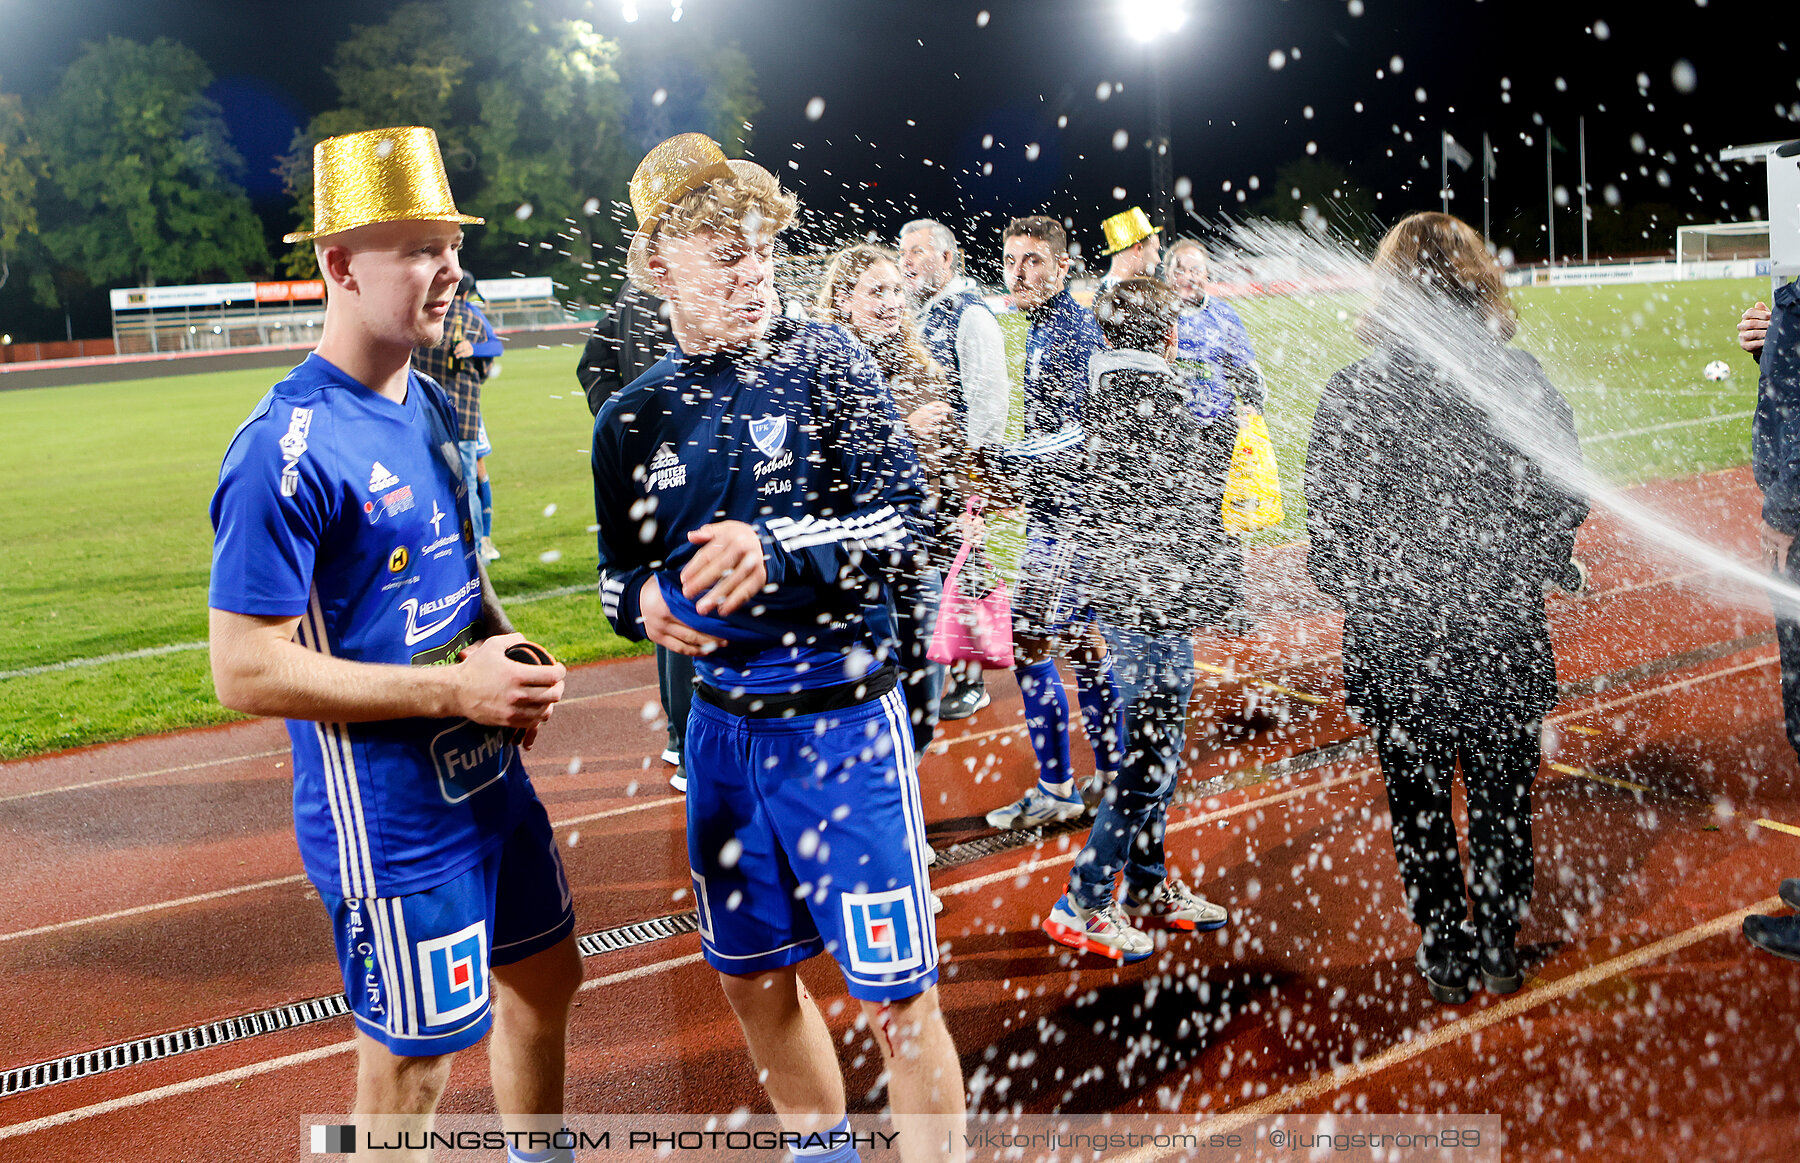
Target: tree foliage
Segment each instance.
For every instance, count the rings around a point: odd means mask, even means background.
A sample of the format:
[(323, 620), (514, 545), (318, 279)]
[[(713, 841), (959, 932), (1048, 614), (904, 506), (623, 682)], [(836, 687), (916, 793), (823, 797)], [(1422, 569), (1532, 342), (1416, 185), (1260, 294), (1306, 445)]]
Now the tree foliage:
[(38, 198), (40, 241), (50, 263), (33, 271), (33, 293), (48, 306), (64, 300), (70, 287), (135, 280), (144, 284), (214, 277), (242, 278), (268, 261), (261, 225), (243, 191), (229, 177), (241, 166), (216, 105), (202, 94), (212, 77), (200, 58), (180, 44), (161, 38), (148, 45), (115, 37), (87, 46), (37, 113), (35, 137), (42, 149), (46, 176)]
[(36, 235), (38, 230), (36, 199), (38, 183), (42, 173), (42, 152), (29, 130), (22, 102), (18, 95), (0, 93), (0, 287), (9, 279), (11, 257), (25, 237)]
[[(549, 274), (576, 298), (611, 298), (603, 272), (619, 263), (628, 224), (621, 212), (631, 171), (651, 144), (675, 133), (696, 130), (712, 135), (734, 156), (741, 155), (758, 110), (753, 73), (742, 53), (671, 25), (628, 53), (585, 21), (554, 16), (533, 0), (450, 0), (444, 4), (408, 3), (380, 25), (358, 26), (336, 51), (330, 73), (340, 93), (337, 106), (315, 117), (297, 137), (282, 170), (300, 205), (300, 222), (311, 221), (311, 147), (329, 135), (399, 124), (423, 124), (436, 129), (459, 209), (488, 219), (469, 233), (463, 260), (481, 275)], [(314, 271), (311, 246), (301, 245), (283, 259), (288, 270), (301, 275)]]

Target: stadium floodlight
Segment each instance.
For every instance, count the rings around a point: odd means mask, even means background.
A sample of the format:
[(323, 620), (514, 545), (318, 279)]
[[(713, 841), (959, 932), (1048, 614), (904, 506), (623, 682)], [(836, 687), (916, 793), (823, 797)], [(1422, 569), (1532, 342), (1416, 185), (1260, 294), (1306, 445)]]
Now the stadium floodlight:
[(1187, 15), (1185, 0), (1118, 0), (1118, 12), (1125, 31), (1139, 42), (1149, 43), (1162, 36), (1177, 32), (1185, 22)]

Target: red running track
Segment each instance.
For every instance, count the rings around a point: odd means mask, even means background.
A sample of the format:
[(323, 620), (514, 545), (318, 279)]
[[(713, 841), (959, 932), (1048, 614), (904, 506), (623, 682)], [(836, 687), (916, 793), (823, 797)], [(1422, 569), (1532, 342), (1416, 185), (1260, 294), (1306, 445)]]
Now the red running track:
[[(1563, 685), (1534, 814), (1538, 865), (1524, 992), (1447, 1009), (1430, 1001), (1410, 964), (1416, 937), (1401, 911), (1380, 776), (1365, 757), (1305, 768), (1281, 760), (1356, 737), (1337, 686), (1338, 619), (1303, 579), (1296, 549), (1255, 554), (1252, 592), (1264, 626), (1255, 637), (1201, 642), (1204, 682), (1192, 709), (1193, 768), (1168, 836), (1171, 860), (1234, 917), (1223, 933), (1166, 939), (1156, 957), (1125, 970), (1051, 946), (1034, 928), (1063, 885), (1080, 833), (970, 860), (941, 873), (944, 1003), (976, 1104), (1032, 1112), (1189, 1111), (1225, 1128), (1273, 1111), (1495, 1113), (1504, 1119), (1507, 1159), (1792, 1159), (1800, 1156), (1800, 967), (1750, 950), (1736, 930), (1744, 911), (1774, 911), (1777, 880), (1800, 870), (1800, 837), (1756, 822), (1800, 826), (1800, 771), (1783, 735), (1766, 599), (1717, 589), (1691, 564), (1662, 558), (1600, 513), (1583, 530), (1579, 551), (1594, 569), (1595, 596), (1552, 605)], [(10, 857), (0, 869), (1, 1070), (334, 992), (339, 988), (324, 917), (300, 872), (289, 828), (285, 733), (261, 721), (0, 765), (0, 824)], [(0, 1098), (0, 1158), (294, 1159), (304, 1115), (347, 1110), (352, 1092), (349, 1019), (340, 1018)], [(582, 669), (530, 762), (564, 848), (583, 933), (687, 910), (680, 800), (663, 784), (653, 667), (638, 660)], [(735, 1024), (691, 934), (590, 958), (571, 1036), (569, 1110), (584, 1113), (766, 1111)], [(981, 813), (1014, 797), (1033, 776), (1015, 687), (993, 675), (994, 706), (945, 732), (922, 770), (930, 837), (941, 851), (990, 834)], [(1743, 471), (1651, 486), (1638, 495), (1748, 558), (1754, 550), (1755, 493)], [(876, 1055), (828, 961), (804, 970), (837, 1035), (856, 1112), (881, 1108)], [(484, 1054), (474, 1048), (458, 1061), (445, 1110), (489, 1111)]]

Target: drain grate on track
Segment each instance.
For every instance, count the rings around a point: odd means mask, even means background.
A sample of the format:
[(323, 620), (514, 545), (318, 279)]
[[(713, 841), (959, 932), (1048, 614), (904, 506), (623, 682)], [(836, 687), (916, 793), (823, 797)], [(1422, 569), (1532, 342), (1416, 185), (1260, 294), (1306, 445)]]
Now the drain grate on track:
[[(350, 1011), (345, 996), (339, 993), (101, 1048), (6, 1071), (0, 1075), (0, 1098), (150, 1062), (348, 1015)], [(655, 918), (581, 936), (576, 947), (585, 958), (698, 931), (697, 915), (690, 912)]]
[(655, 918), (589, 934), (577, 939), (577, 948), (585, 958), (699, 931), (698, 915), (690, 911)]
[(77, 1079), (282, 1030), (313, 1024), (350, 1013), (345, 997), (339, 994), (273, 1008), (242, 1016), (76, 1054), (61, 1059), (13, 1069), (0, 1076), (0, 1097), (6, 1097)]

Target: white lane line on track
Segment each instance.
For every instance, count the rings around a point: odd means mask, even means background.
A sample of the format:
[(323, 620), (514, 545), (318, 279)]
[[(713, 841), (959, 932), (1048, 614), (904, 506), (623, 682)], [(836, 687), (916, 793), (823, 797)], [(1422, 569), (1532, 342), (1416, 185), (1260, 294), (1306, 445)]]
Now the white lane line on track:
[[(1679, 951), (1697, 943), (1737, 929), (1748, 915), (1769, 913), (1784, 906), (1778, 897), (1771, 897), (1674, 934), (1643, 947), (1509, 997), (1468, 1016), (1450, 1022), (1353, 1065), (1343, 1067), (1257, 1101), (1206, 1116), (1202, 1126), (1207, 1134), (1225, 1133), (1260, 1118), (1318, 1098), (1435, 1049)], [(1121, 1162), (1169, 1158), (1151, 1149), (1120, 1157)]]
[[(145, 905), (115, 913), (74, 919), (53, 925), (0, 936), (0, 942), (51, 931), (170, 908), (301, 879), (299, 876), (222, 890), (210, 894)], [(1767, 658), (1661, 686), (1591, 708), (1567, 712), (1545, 719), (1549, 723), (1599, 713), (1658, 694), (1777, 663), (1777, 658)], [(1238, 814), (1260, 805), (1277, 803), (1310, 790), (1325, 790), (1356, 776), (1347, 776), (1343, 779), (1308, 785), (1170, 825), (1171, 832)], [(969, 892), (984, 885), (1073, 860), (1074, 851), (1047, 861), (1033, 862), (972, 880), (938, 888), (939, 895)], [(551, 823), (555, 829), (682, 802), (682, 796), (666, 796)], [(1025, 730), (1023, 723), (948, 740), (943, 747)]]
[(1550, 724), (1602, 713), (1658, 695), (1750, 670), (1760, 669), (1779, 664), (1779, 656), (1770, 656), (1649, 689), (1606, 702), (1583, 708), (1572, 709), (1546, 718), (1543, 722)]
[[(0, 1140), (18, 1137), (208, 1088), (235, 1082), (262, 1074), (354, 1051), (357, 1041), (349, 1040), (183, 1081), (0, 1128)], [(597, 989), (670, 971), (703, 962), (703, 955), (698, 952), (586, 980), (579, 986), (582, 991)]]
[(354, 1039), (329, 1045), (167, 1085), (0, 1128), (0, 1140), (18, 1137), (208, 1088), (353, 1051), (357, 1044)]
[(210, 767), (256, 759), (289, 755), (289, 748), (284, 747), (276, 749), (198, 762), (141, 773), (118, 776), (69, 785), (65, 785), (0, 796), (0, 803), (4, 803), (47, 795), (115, 784), (165, 775), (181, 773)]
[[(1287, 801), (1314, 792), (1323, 792), (1351, 782), (1361, 782), (1378, 768), (1368, 765), (1334, 779), (1320, 780), (1169, 824), (1165, 830), (1166, 834), (1182, 831)], [(939, 896), (965, 894), (997, 882), (1030, 875), (1041, 870), (1071, 863), (1080, 849), (1072, 845), (1071, 850), (1053, 857), (1030, 860), (1016, 866), (964, 881), (933, 887)]]
[(98, 914), (7, 933), (0, 933), (1, 943), (162, 910), (209, 901), (244, 893), (302, 882), (305, 878), (302, 873), (223, 889), (177, 899), (146, 904), (103, 914)]

